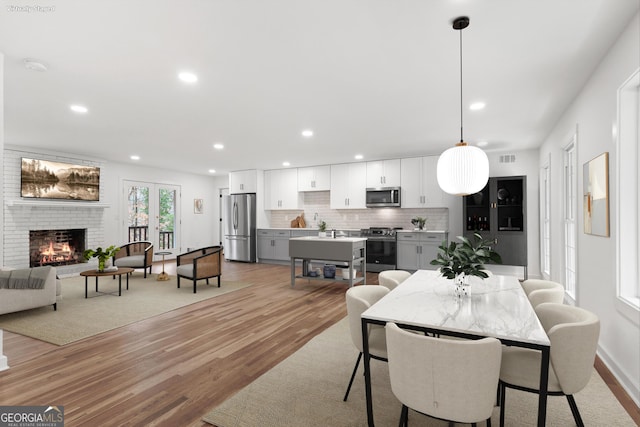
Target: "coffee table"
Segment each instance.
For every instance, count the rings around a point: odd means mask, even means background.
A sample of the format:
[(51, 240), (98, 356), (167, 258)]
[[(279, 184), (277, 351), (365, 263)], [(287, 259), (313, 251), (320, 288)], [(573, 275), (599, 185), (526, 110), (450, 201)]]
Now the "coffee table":
[(96, 270), (89, 270), (81, 272), (80, 275), (85, 277), (85, 298), (88, 298), (88, 277), (95, 277), (95, 283), (96, 293), (103, 294), (114, 294), (112, 293), (98, 292), (98, 278), (106, 276), (118, 276), (119, 281), (118, 284), (119, 285), (118, 296), (122, 296), (121, 295), (122, 274), (126, 276), (126, 289), (129, 290), (128, 278), (128, 274), (133, 272), (135, 269), (128, 267), (120, 267), (115, 271), (111, 271), (99, 272)]
[(156, 255), (161, 255), (162, 257), (162, 272), (158, 275), (156, 280), (159, 281), (165, 281), (170, 280), (170, 276), (165, 272), (165, 255), (171, 255), (172, 253), (173, 252), (166, 251), (162, 251), (160, 252), (156, 252)]

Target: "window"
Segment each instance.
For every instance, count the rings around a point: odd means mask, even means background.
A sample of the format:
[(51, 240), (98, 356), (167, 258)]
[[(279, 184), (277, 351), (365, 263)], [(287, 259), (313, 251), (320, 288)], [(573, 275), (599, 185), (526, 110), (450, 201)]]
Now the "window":
[(541, 261), (541, 269), (545, 279), (550, 279), (551, 275), (551, 270), (550, 225), (550, 162), (548, 161), (542, 168), (540, 174), (540, 197), (541, 201), (540, 206), (540, 229), (541, 233), (540, 237)]
[(640, 70), (638, 70), (618, 90), (617, 156), (617, 222), (618, 226), (617, 239), (617, 288), (619, 307), (622, 311), (630, 312), (632, 318), (637, 320), (637, 315), (640, 308), (640, 274), (638, 265), (640, 264), (640, 228), (639, 224), (640, 200), (640, 177), (637, 169), (640, 159), (638, 144), (640, 133)]
[(571, 139), (568, 145), (564, 147), (564, 220), (565, 282), (565, 288), (568, 295), (574, 300), (576, 299), (577, 265), (577, 238), (576, 231), (577, 227), (576, 210), (577, 203), (576, 190), (577, 186), (576, 167), (576, 136), (574, 135)]

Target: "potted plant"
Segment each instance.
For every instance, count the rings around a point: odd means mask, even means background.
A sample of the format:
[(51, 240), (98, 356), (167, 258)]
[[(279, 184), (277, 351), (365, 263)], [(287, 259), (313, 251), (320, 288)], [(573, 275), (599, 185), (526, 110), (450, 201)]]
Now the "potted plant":
[(453, 280), (458, 294), (465, 295), (469, 293), (468, 282), (466, 278), (470, 276), (475, 276), (483, 279), (488, 277), (484, 264), (490, 262), (500, 264), (502, 263), (500, 255), (492, 249), (493, 240), (486, 240), (478, 233), (474, 233), (472, 240), (462, 236), (457, 236), (461, 243), (453, 242), (449, 243), (443, 242), (439, 247), (440, 250), (436, 258), (429, 263), (440, 267), (441, 275), (447, 278)]
[(321, 220), (318, 224), (319, 233), (319, 237), (326, 237), (326, 235), (327, 223), (323, 220)]
[(425, 226), (426, 222), (426, 218), (420, 217), (414, 217), (416, 218), (412, 218), (411, 221), (412, 225), (414, 225), (415, 229), (419, 230), (423, 230)]
[(114, 245), (112, 245), (103, 250), (100, 246), (96, 249), (88, 249), (83, 252), (83, 256), (87, 261), (91, 258), (98, 258), (98, 272), (104, 272), (105, 270), (106, 261), (110, 258), (114, 256), (121, 248)]

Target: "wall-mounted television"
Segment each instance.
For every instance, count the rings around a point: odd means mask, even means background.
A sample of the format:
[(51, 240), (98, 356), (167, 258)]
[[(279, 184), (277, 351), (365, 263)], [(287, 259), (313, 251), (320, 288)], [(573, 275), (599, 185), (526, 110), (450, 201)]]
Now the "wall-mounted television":
[(58, 199), (88, 201), (99, 201), (100, 173), (100, 167), (73, 164), (26, 158), (21, 158), (21, 197), (26, 198)]

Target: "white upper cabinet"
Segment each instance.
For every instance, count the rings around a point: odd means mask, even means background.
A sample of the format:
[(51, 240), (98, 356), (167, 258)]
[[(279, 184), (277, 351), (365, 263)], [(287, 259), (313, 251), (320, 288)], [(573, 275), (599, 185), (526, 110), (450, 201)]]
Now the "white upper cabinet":
[(330, 170), (331, 181), (330, 204), (330, 209), (362, 209), (366, 208), (366, 163), (351, 163), (347, 164), (331, 165)]
[(321, 166), (298, 168), (298, 191), (302, 192), (317, 191), (326, 191), (330, 190), (331, 183), (330, 178), (330, 168), (329, 164), (324, 166)]
[(229, 172), (229, 190), (230, 194), (257, 193), (257, 170), (245, 170), (241, 171)]
[(393, 159), (391, 160), (375, 161), (366, 163), (366, 185), (368, 188), (387, 187), (398, 187), (401, 183), (401, 159)]
[(266, 210), (276, 210), (299, 209), (301, 202), (301, 196), (298, 192), (297, 179), (297, 169), (291, 169), (269, 170), (264, 172), (264, 180), (265, 196), (264, 201)]
[(437, 166), (438, 156), (430, 156), (428, 157), (407, 158), (401, 159), (401, 202), (403, 208), (427, 208), (448, 207), (448, 195), (441, 190), (437, 181)]

